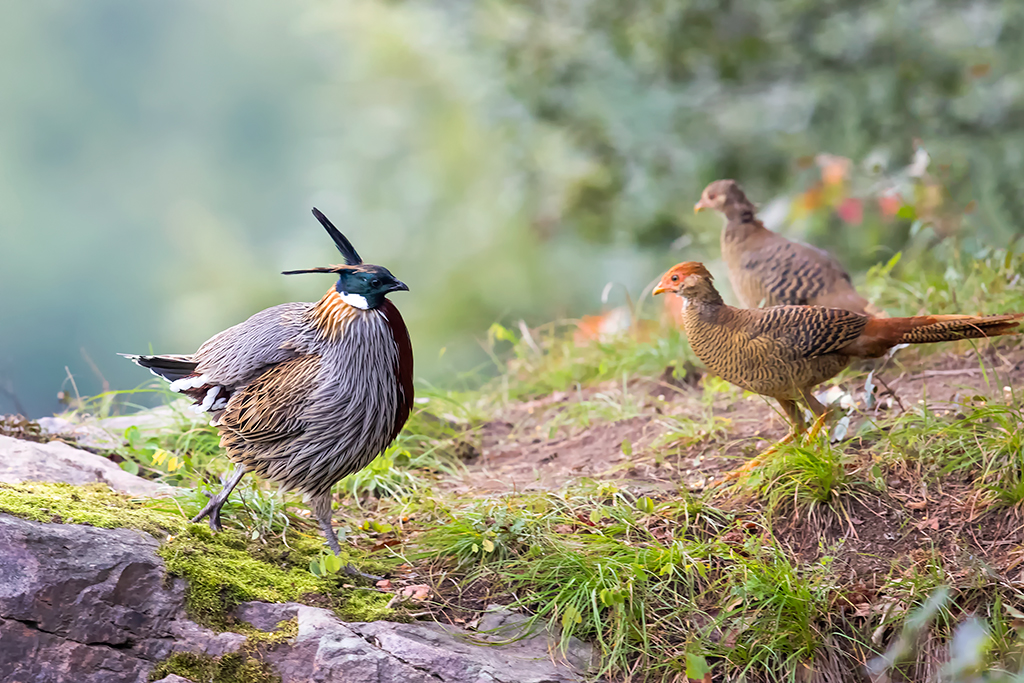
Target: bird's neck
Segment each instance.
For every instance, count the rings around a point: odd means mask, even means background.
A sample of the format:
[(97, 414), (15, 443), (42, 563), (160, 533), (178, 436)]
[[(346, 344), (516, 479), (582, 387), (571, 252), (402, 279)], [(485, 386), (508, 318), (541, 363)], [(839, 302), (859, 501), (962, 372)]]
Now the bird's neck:
[(692, 335), (709, 325), (714, 325), (720, 322), (723, 315), (728, 316), (729, 307), (725, 305), (721, 296), (711, 283), (705, 283), (706, 289), (703, 284), (696, 292), (690, 291), (684, 299), (685, 303), (682, 318), (683, 327), (691, 338), (691, 345), (693, 342)]
[(332, 340), (337, 340), (343, 337), (350, 324), (361, 316), (370, 312), (351, 305), (345, 301), (343, 296), (332, 286), (325, 294), (310, 310), (308, 315), (311, 323), (316, 327), (321, 338)]
[(726, 225), (722, 235), (723, 241), (736, 241), (746, 239), (760, 232), (767, 231), (762, 222), (756, 218), (755, 208), (748, 200), (731, 202), (724, 207), (724, 214), (726, 218)]
[(688, 307), (693, 306), (699, 308), (711, 308), (725, 305), (724, 301), (720, 294), (710, 281), (705, 280), (692, 287), (688, 288), (684, 297), (686, 299)]

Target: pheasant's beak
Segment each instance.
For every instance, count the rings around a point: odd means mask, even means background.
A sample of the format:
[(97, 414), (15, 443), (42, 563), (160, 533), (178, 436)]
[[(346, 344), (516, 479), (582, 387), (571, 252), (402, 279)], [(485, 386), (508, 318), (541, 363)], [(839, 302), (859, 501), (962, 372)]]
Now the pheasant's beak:
[(705, 204), (703, 198), (694, 205), (694, 213), (696, 214), (705, 209), (710, 208), (709, 206)]
[(409, 291), (408, 286), (403, 282), (397, 280), (390, 286), (388, 291)]

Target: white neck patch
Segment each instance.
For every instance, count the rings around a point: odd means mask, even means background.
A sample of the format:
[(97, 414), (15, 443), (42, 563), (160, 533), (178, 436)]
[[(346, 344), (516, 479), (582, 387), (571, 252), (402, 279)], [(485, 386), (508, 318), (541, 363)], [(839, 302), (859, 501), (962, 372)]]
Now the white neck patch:
[(366, 311), (369, 307), (367, 300), (362, 295), (343, 292), (339, 292), (339, 295), (344, 302), (349, 305)]

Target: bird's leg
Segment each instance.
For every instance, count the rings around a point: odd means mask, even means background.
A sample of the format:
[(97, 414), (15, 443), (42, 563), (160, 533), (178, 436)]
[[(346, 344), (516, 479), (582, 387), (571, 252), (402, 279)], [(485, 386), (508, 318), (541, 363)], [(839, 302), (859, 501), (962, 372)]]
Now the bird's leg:
[(717, 486), (735, 479), (755, 469), (762, 464), (766, 456), (773, 454), (782, 446), (793, 441), (797, 435), (803, 433), (805, 426), (804, 419), (801, 411), (795, 400), (776, 398), (778, 402), (792, 422), (791, 427), (786, 436), (763, 451), (743, 465), (725, 473), (719, 479), (712, 483), (712, 486)]
[(238, 464), (224, 485), (220, 492), (216, 495), (212, 496), (207, 492), (206, 494), (210, 499), (208, 503), (199, 514), (194, 517), (190, 522), (197, 523), (205, 517), (209, 517), (209, 523), (212, 530), (219, 531), (222, 529), (220, 518), (221, 509), (227, 500), (229, 496), (246, 472), (246, 466), (242, 464)]
[(811, 443), (818, 435), (830, 415), (831, 410), (824, 405), (814, 397), (810, 390), (802, 390), (802, 394), (810, 409), (817, 417), (805, 437), (806, 443)]
[[(337, 556), (341, 556), (341, 548), (332, 526), (332, 512), (331, 507), (332, 497), (329, 489), (326, 493), (320, 494), (310, 499), (310, 505), (319, 524), (321, 530), (332, 552)], [(361, 578), (375, 584), (384, 578), (360, 571), (353, 564), (349, 563), (342, 569), (351, 576)]]

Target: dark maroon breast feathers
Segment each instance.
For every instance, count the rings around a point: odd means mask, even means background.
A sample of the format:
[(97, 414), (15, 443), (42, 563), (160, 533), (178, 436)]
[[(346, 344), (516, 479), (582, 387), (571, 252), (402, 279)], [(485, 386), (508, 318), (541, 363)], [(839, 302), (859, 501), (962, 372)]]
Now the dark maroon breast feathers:
[(395, 422), (389, 441), (395, 439), (408, 419), (414, 398), (413, 375), (413, 352), (410, 337), (404, 320), (396, 306), (390, 300), (386, 299), (379, 309), (387, 322), (398, 349), (398, 360), (397, 375), (399, 386), (399, 392)]

